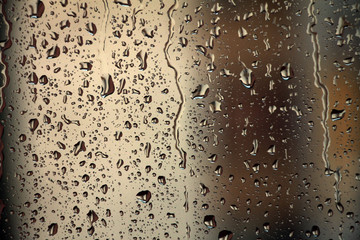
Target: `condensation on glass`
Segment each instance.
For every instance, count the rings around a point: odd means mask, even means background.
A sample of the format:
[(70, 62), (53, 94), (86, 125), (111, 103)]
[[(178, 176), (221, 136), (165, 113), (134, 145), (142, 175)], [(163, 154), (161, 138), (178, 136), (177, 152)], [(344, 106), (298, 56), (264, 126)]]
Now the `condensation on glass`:
[(360, 3), (355, 0), (294, 1), (264, 0), (257, 1), (143, 0), (35, 0), (29, 1), (3, 0), (1, 4), (1, 114), (2, 152), (0, 193), (1, 199), (0, 239), (252, 239), (358, 239), (360, 235), (359, 209), (360, 157), (359, 101), (360, 75)]

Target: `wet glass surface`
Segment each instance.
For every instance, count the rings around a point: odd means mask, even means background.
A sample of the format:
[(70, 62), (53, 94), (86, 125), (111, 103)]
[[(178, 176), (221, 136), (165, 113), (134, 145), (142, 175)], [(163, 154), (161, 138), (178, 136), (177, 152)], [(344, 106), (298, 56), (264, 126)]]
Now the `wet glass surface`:
[(98, 0), (22, 1), (8, 0), (1, 3), (2, 10), (0, 28), (2, 105), (1, 120), (2, 146), (0, 192), (1, 197), (0, 239), (215, 239), (219, 240), (242, 239), (358, 239), (360, 232), (359, 212), (360, 158), (359, 100), (360, 94), (360, 4), (357, 0), (343, 1), (264, 1)]

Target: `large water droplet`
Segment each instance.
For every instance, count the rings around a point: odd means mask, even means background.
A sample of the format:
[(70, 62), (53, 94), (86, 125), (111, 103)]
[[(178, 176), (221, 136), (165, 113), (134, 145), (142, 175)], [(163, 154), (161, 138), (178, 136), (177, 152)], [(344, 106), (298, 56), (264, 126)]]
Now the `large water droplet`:
[(56, 235), (56, 234), (58, 231), (58, 225), (57, 223), (53, 223), (49, 225), (48, 228), (49, 235), (52, 236)]
[(204, 217), (204, 224), (209, 228), (215, 228), (216, 226), (215, 216), (213, 215), (208, 215)]
[(151, 192), (147, 190), (143, 190), (145, 191), (141, 191), (136, 195), (137, 199), (138, 199), (145, 203), (148, 203), (151, 198)]
[(231, 240), (233, 236), (233, 233), (230, 231), (226, 230), (222, 230), (220, 233), (219, 231), (218, 240)]
[(102, 83), (103, 83), (101, 91), (101, 96), (104, 98), (110, 95), (114, 92), (115, 89), (113, 81), (111, 75), (108, 75), (108, 77), (102, 77)]
[(333, 109), (331, 112), (331, 120), (334, 121), (341, 120), (345, 115), (345, 110), (341, 110)]
[(255, 78), (251, 69), (245, 68), (241, 71), (240, 75), (240, 79), (244, 87), (245, 86), (247, 88), (252, 88), (254, 84), (255, 80)]
[(285, 63), (280, 69), (280, 74), (283, 80), (289, 80), (294, 77), (294, 73), (291, 67), (290, 63)]
[(195, 99), (202, 99), (208, 96), (209, 90), (209, 85), (207, 84), (201, 84), (199, 85), (198, 85), (196, 89), (192, 92), (192, 98)]

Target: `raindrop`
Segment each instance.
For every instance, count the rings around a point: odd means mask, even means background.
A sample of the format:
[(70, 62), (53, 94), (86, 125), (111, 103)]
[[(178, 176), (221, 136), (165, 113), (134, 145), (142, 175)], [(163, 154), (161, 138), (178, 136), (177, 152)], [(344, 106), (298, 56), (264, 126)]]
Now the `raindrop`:
[(244, 87), (249, 88), (249, 89), (253, 87), (255, 80), (254, 74), (253, 74), (252, 70), (248, 69), (249, 68), (245, 68), (241, 71), (240, 76), (240, 80), (242, 83)]
[(314, 237), (319, 237), (320, 235), (320, 230), (318, 226), (313, 226), (311, 232)]
[(211, 229), (211, 228), (215, 228), (216, 226), (215, 216), (213, 215), (208, 215), (204, 217), (204, 223), (207, 227)]
[(98, 215), (94, 212), (96, 211), (90, 210), (87, 214), (87, 218), (90, 223), (91, 224), (92, 224), (98, 220)]
[(289, 80), (294, 77), (294, 73), (291, 67), (290, 63), (285, 63), (280, 69), (280, 74), (283, 80)]
[(136, 195), (137, 199), (138, 199), (145, 203), (148, 203), (151, 198), (151, 192), (147, 190), (143, 191), (141, 191)]
[(242, 28), (239, 28), (238, 32), (238, 36), (241, 38), (245, 38), (248, 34), (247, 30), (245, 28), (241, 27)]
[(192, 92), (192, 99), (202, 99), (208, 96), (209, 90), (209, 85), (207, 84), (202, 84), (198, 85), (196, 89)]
[(222, 166), (217, 166), (215, 170), (216, 171), (214, 171), (217, 176), (221, 176), (223, 172), (223, 170)]
[(36, 119), (32, 119), (29, 121), (29, 125), (31, 132), (34, 132), (37, 128), (39, 124), (39, 121)]
[(132, 6), (131, 1), (129, 0), (115, 0), (113, 1), (117, 4), (121, 4), (120, 5), (128, 7)]
[(106, 194), (108, 190), (108, 186), (105, 184), (101, 186), (101, 192), (104, 194)]
[(137, 59), (139, 59), (140, 63), (139, 69), (143, 71), (146, 70), (147, 66), (147, 59), (148, 55), (147, 52), (141, 51), (136, 55)]
[(158, 183), (162, 185), (165, 185), (166, 184), (166, 180), (164, 176), (159, 176), (158, 179)]
[(223, 231), (220, 231), (218, 236), (218, 240), (231, 240), (233, 236), (233, 233), (231, 231), (225, 230), (221, 230)]
[(90, 71), (92, 68), (92, 64), (89, 62), (84, 62), (80, 63), (80, 70), (86, 71)]
[(210, 103), (210, 110), (214, 113), (222, 112), (221, 111), (221, 102), (217, 101), (213, 101), (215, 102)]
[(45, 8), (45, 7), (42, 1), (38, 0), (35, 8), (33, 5), (30, 5), (31, 11), (31, 18), (41, 18), (44, 12)]
[(49, 235), (52, 236), (56, 235), (56, 234), (58, 231), (58, 225), (57, 223), (53, 223), (49, 225), (48, 228)]
[(102, 83), (103, 83), (101, 91), (101, 96), (104, 98), (110, 95), (114, 92), (115, 89), (113, 81), (111, 75), (108, 75), (107, 79), (106, 77), (102, 77)]
[(345, 113), (345, 110), (341, 110), (333, 109), (331, 112), (331, 120), (334, 121), (340, 120), (344, 117)]
[(47, 52), (47, 59), (52, 59), (57, 58), (60, 54), (60, 50), (58, 46), (54, 46), (56, 47), (51, 47)]
[(80, 152), (85, 151), (86, 151), (85, 143), (84, 141), (81, 141), (77, 142), (74, 146), (74, 150), (73, 148), (74, 154), (76, 157)]
[(97, 31), (96, 25), (93, 23), (87, 23), (86, 25), (86, 29), (91, 35), (95, 35)]

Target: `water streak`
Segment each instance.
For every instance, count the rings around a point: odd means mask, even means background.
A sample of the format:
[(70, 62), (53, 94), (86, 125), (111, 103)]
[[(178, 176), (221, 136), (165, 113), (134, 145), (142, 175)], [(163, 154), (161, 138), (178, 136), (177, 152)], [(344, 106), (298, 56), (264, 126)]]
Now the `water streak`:
[[(12, 29), (12, 25), (7, 16), (6, 12), (6, 8), (5, 6), (7, 2), (7, 0), (3, 0), (1, 4), (2, 14), (4, 19), (3, 20), (5, 26), (1, 26), (7, 30), (5, 34), (6, 36), (6, 41), (0, 45), (0, 51), (1, 59), (0, 63), (3, 67), (1, 72), (1, 76), (4, 80), (2, 84), (0, 94), (0, 113), (4, 110), (5, 106), (4, 90), (8, 84), (10, 79), (9, 77), (8, 68), (8, 64), (5, 59), (6, 55), (4, 53), (5, 50), (11, 47), (12, 43), (10, 35)], [(3, 171), (3, 153), (4, 145), (2, 140), (4, 125), (0, 124), (0, 175), (0, 179), (1, 179)], [(1, 198), (0, 200), (0, 219), (4, 206), (4, 204)]]
[(173, 42), (172, 43), (172, 38), (174, 34), (175, 21), (173, 17), (172, 16), (174, 11), (176, 11), (178, 7), (178, 0), (175, 0), (174, 3), (169, 9), (167, 13), (169, 20), (169, 32), (168, 39), (165, 45), (164, 49), (165, 57), (167, 61), (168, 66), (174, 70), (175, 74), (176, 85), (180, 95), (181, 100), (178, 111), (176, 115), (176, 117), (174, 121), (174, 134), (176, 142), (176, 148), (180, 154), (183, 163), (185, 161), (184, 152), (180, 147), (179, 130), (179, 124), (178, 122), (180, 117), (183, 110), (183, 106), (185, 102), (185, 99), (183, 94), (181, 90), (179, 81), (181, 76), (179, 76), (179, 74), (177, 70), (171, 62), (170, 59), (169, 53), (169, 49)]
[(314, 13), (314, 8), (315, 0), (311, 0), (308, 9), (308, 15), (313, 20), (309, 23), (307, 32), (311, 35), (311, 39), (314, 49), (312, 57), (314, 62), (314, 76), (315, 80), (314, 85), (322, 90), (322, 103), (323, 107), (321, 124), (324, 130), (324, 136), (322, 157), (325, 165), (325, 175), (329, 176), (333, 174), (336, 182), (334, 186), (335, 190), (335, 203), (339, 206), (343, 206), (340, 202), (340, 197), (341, 193), (339, 189), (339, 184), (341, 177), (339, 170), (334, 174), (335, 171), (331, 170), (330, 163), (328, 156), (328, 152), (330, 144), (329, 129), (327, 122), (329, 118), (329, 93), (328, 89), (321, 79), (320, 70), (321, 72), (320, 57), (320, 46), (317, 32), (313, 30), (317, 23), (317, 19)]
[[(106, 29), (108, 24), (109, 18), (109, 10), (108, 1), (106, 0), (102, 0), (104, 7), (105, 12), (104, 13), (104, 20), (102, 24), (103, 34), (102, 33), (100, 37), (102, 44), (102, 52), (99, 47), (99, 53), (101, 65), (101, 69), (100, 73), (105, 77), (105, 76), (110, 73), (106, 71), (103, 70), (107, 70), (106, 55)], [(103, 71), (106, 73), (107, 73), (107, 74), (104, 74)]]
[(324, 134), (323, 149), (322, 156), (325, 166), (325, 173), (328, 174), (330, 170), (330, 163), (328, 159), (328, 149), (330, 144), (329, 129), (327, 123), (329, 116), (328, 112), (329, 106), (329, 94), (326, 85), (322, 82), (320, 74), (321, 69), (320, 60), (320, 48), (317, 31), (316, 33), (313, 28), (317, 23), (317, 19), (314, 13), (314, 7), (315, 1), (311, 0), (308, 9), (308, 13), (312, 20), (308, 27), (308, 32), (311, 36), (311, 40), (314, 48), (312, 57), (314, 62), (314, 79), (315, 77), (314, 85), (322, 90), (322, 101), (323, 107), (321, 124), (324, 130)]
[[(174, 122), (174, 133), (176, 144), (175, 146), (179, 153), (182, 160), (181, 159), (180, 167), (186, 168), (186, 155), (185, 157), (186, 152), (180, 147), (179, 130), (179, 124), (178, 122), (183, 110), (183, 106), (185, 102), (184, 96), (181, 90), (179, 81), (181, 77), (178, 72), (174, 65), (170, 61), (169, 49), (172, 44), (172, 40), (174, 33), (175, 21), (172, 16), (174, 11), (176, 11), (178, 7), (178, 0), (174, 0), (174, 2), (167, 12), (169, 20), (169, 33), (167, 42), (165, 44), (164, 51), (166, 60), (169, 67), (174, 70), (175, 76), (176, 85), (179, 93), (181, 101)], [(185, 196), (185, 200), (184, 209), (186, 213), (188, 210), (188, 194), (185, 186), (184, 198)], [(186, 222), (186, 234), (189, 240), (191, 236), (190, 231), (190, 226)]]

